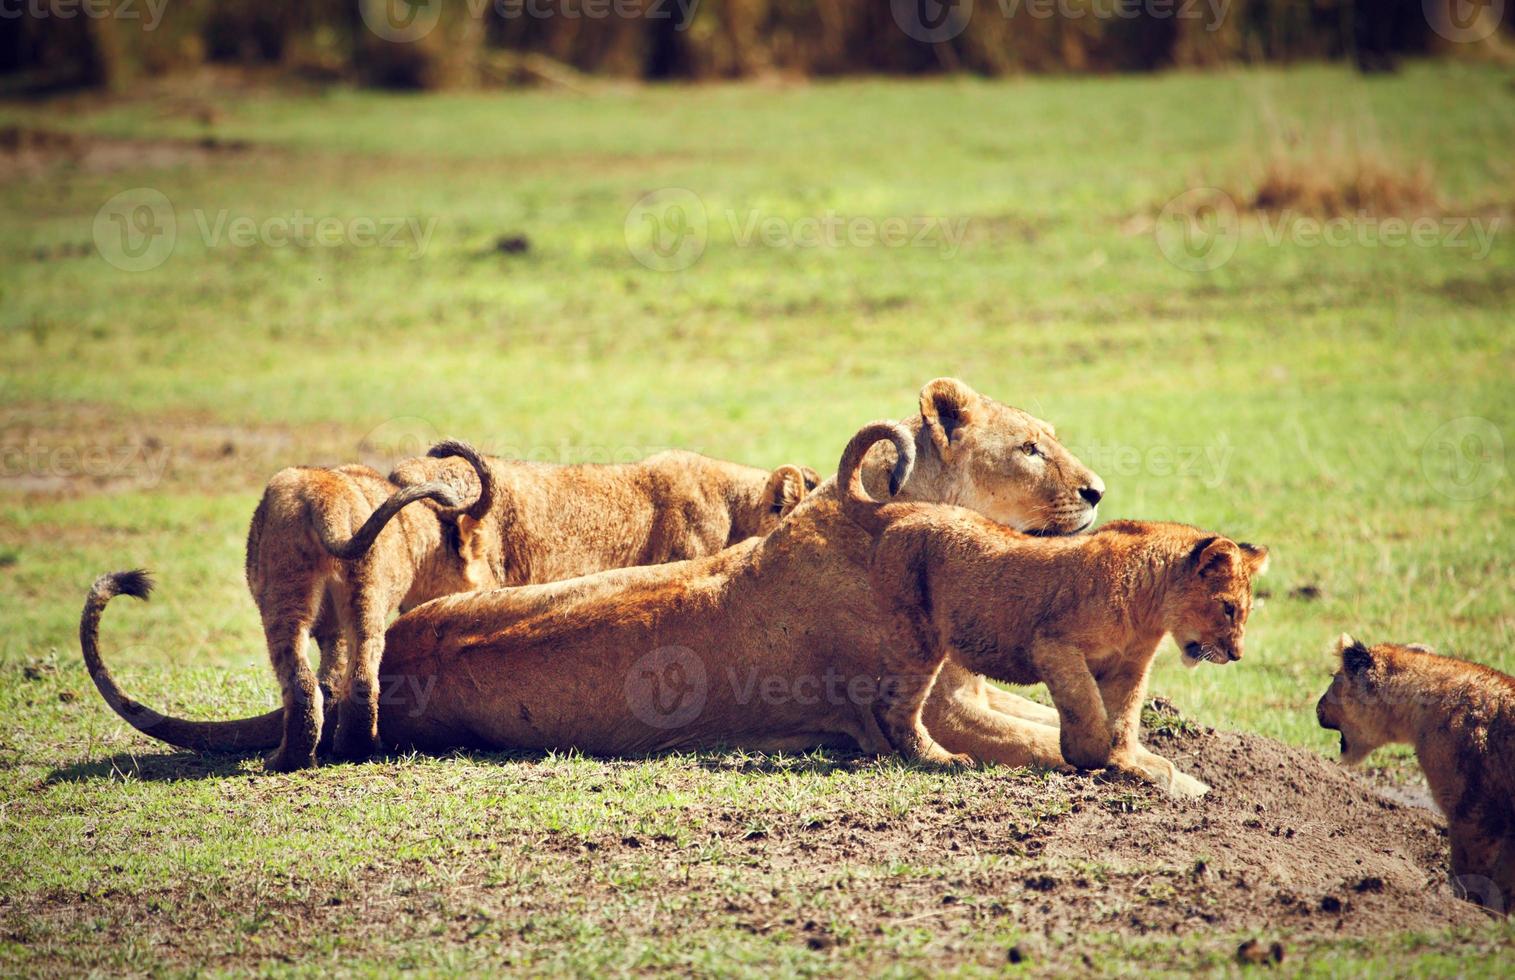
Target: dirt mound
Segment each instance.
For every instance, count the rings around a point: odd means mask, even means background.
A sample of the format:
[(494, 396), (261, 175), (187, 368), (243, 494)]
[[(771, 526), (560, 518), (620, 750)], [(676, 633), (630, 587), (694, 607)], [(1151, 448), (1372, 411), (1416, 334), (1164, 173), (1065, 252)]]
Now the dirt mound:
[(1068, 814), (1048, 825), (1040, 836), (1040, 853), (1052, 866), (1096, 859), (1101, 863), (1154, 879), (1134, 896), (1129, 888), (1051, 872), (1040, 886), (1053, 897), (1047, 914), (1056, 919), (1101, 919), (1103, 910), (1130, 904), (1144, 892), (1154, 898), (1109, 924), (1130, 931), (1182, 930), (1204, 924), (1232, 931), (1287, 925), (1289, 932), (1376, 933), (1483, 921), (1481, 912), (1454, 898), (1447, 883), (1448, 848), (1443, 822), (1428, 809), (1389, 798), (1363, 778), (1312, 753), (1247, 733), (1152, 735), (1149, 747), (1213, 786), (1210, 796), (1190, 804), (1164, 800), (1143, 787), (1126, 796), (1095, 791), (1078, 794)]

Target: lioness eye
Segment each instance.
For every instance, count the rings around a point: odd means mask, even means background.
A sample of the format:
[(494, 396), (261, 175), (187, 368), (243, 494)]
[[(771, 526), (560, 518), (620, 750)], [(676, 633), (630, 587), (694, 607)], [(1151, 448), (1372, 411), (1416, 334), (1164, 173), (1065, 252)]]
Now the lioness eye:
[(1029, 456), (1035, 456), (1042, 455), (1038, 445), (1033, 442), (1027, 442), (1021, 447), (1023, 452)]
[(1234, 622), (1235, 618), (1236, 608), (1231, 602), (1223, 600), (1221, 604), (1224, 613), (1227, 619)]

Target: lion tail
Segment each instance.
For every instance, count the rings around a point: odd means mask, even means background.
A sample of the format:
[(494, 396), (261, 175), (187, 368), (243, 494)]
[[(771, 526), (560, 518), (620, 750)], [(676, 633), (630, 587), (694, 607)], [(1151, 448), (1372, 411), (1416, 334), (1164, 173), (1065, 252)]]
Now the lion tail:
[(862, 463), (867, 453), (876, 443), (887, 440), (895, 446), (897, 457), (889, 478), (889, 492), (893, 497), (909, 479), (914, 467), (916, 455), (914, 440), (905, 428), (894, 422), (876, 421), (863, 426), (848, 443), (839, 462), (837, 478), (842, 510), (851, 520), (872, 535), (877, 535), (889, 521), (884, 510), (891, 505), (876, 501), (869, 495), (863, 484)]
[(424, 499), (431, 499), (445, 508), (456, 508), (460, 505), (452, 488), (441, 482), (428, 482), (399, 489), (376, 508), (354, 534), (346, 538), (322, 515), (315, 515), (314, 527), (321, 544), (332, 557), (342, 561), (351, 561), (364, 556), (387, 524), (406, 506)]
[(97, 643), (100, 618), (107, 603), (118, 594), (146, 600), (152, 591), (152, 579), (144, 569), (103, 574), (94, 583), (85, 601), (80, 626), (80, 642), (86, 666), (97, 688), (108, 705), (131, 726), (144, 734), (172, 745), (197, 751), (240, 752), (272, 749), (281, 742), (284, 712), (281, 708), (256, 717), (230, 721), (194, 721), (162, 715), (128, 696), (118, 686), (101, 658)]
[(460, 440), (445, 440), (429, 448), (427, 455), (433, 458), (460, 457), (469, 463), (475, 471), (480, 485), (478, 497), (466, 509), (455, 507), (454, 514), (465, 516), (474, 522), (481, 521), (493, 507), (495, 495), (494, 473), (490, 466), (472, 446)]

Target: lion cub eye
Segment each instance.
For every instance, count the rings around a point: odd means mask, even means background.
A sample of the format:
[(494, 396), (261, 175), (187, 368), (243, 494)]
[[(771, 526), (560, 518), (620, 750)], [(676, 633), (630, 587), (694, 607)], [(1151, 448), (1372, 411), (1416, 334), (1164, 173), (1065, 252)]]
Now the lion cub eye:
[(1236, 607), (1229, 601), (1222, 600), (1221, 604), (1223, 612), (1228, 620), (1232, 622), (1235, 622)]
[(1022, 452), (1029, 456), (1038, 456), (1042, 455), (1040, 448), (1035, 442), (1028, 441), (1020, 447)]

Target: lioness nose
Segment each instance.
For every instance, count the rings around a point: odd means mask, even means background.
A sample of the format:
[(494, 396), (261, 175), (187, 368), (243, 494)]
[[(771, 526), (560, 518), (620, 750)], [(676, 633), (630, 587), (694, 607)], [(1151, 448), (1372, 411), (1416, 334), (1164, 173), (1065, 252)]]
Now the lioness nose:
[(1086, 486), (1079, 489), (1080, 496), (1091, 505), (1097, 505), (1101, 500), (1104, 492), (1100, 489), (1092, 486)]

